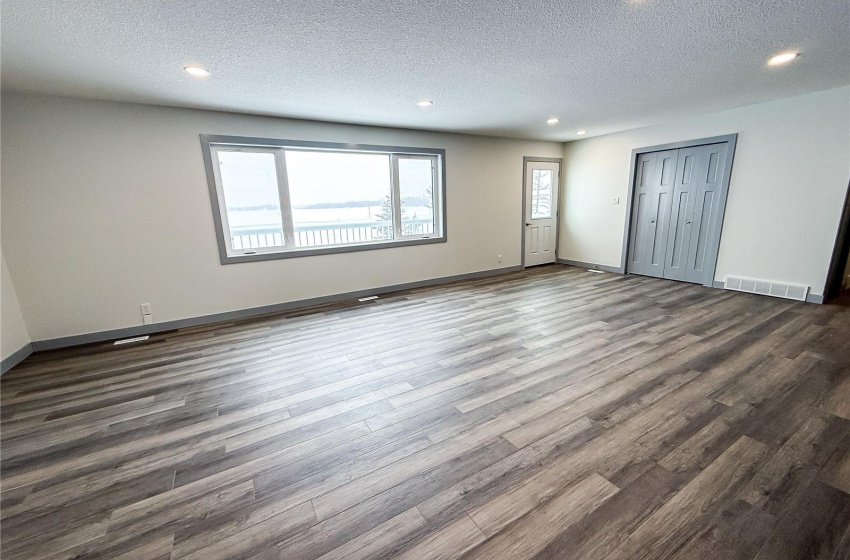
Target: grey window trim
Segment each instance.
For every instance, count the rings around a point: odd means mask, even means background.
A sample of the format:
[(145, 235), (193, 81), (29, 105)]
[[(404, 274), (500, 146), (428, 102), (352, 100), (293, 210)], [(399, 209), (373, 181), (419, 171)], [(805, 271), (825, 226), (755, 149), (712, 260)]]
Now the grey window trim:
[[(447, 242), (446, 149), (379, 145), (338, 143), (280, 139), (201, 134), (200, 138), (221, 265), (229, 264), (353, 252), (441, 243)], [(347, 245), (338, 245), (297, 249), (292, 248), (293, 225), (284, 217), (283, 224), (286, 248), (250, 254), (236, 255), (228, 254), (228, 239), (219, 198), (218, 179), (212, 155), (212, 145), (232, 145), (235, 149), (248, 148), (280, 149), (281, 154), (288, 148), (343, 152), (378, 153), (390, 155), (392, 190), (395, 199), (398, 157), (419, 156), (435, 159), (434, 172), (434, 208), (439, 209), (440, 215), (435, 221), (435, 234), (429, 237), (397, 237), (393, 239)], [(283, 214), (289, 206), (289, 194), (284, 161), (281, 168), (280, 160), (285, 158), (276, 156), (279, 177), (283, 174), (283, 180), (278, 180), (285, 193), (281, 193), (281, 208)], [(394, 230), (400, 233), (400, 201), (393, 200), (394, 212)]]
[(393, 154), (389, 156), (391, 188), (391, 202), (393, 210), (392, 218), (394, 235), (394, 240), (400, 240), (402, 231), (401, 202), (399, 174), (399, 167), (398, 158)]

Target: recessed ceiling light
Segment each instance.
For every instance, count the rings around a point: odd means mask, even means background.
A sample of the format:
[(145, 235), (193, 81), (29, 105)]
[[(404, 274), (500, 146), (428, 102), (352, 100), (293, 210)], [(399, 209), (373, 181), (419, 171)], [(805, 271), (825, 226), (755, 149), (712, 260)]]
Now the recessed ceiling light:
[(430, 100), (423, 100), (416, 102), (416, 105), (420, 107), (428, 107), (433, 106), (434, 102)]
[(210, 73), (209, 71), (201, 67), (195, 66), (186, 66), (183, 70), (192, 76), (201, 78), (205, 77), (209, 77)]
[(768, 65), (773, 66), (781, 65), (790, 62), (799, 56), (800, 53), (796, 51), (789, 51), (782, 53), (778, 54), (772, 57), (768, 61)]
[(556, 117), (553, 117), (546, 120), (546, 123), (550, 125), (553, 125), (558, 123), (560, 119)]
[(575, 133), (578, 135), (584, 135), (588, 132), (585, 130), (580, 130)]

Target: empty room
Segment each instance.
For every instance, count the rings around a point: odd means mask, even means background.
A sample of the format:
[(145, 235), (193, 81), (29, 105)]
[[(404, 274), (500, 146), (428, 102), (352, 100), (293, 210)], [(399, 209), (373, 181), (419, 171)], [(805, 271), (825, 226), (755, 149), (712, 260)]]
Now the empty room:
[(792, 1), (588, 0), (582, 2), (273, 0), (190, 2), (155, 0), (3, 0), (0, 22), (0, 553), (3, 559), (204, 560), (475, 560), (850, 560), (850, 4), (845, 0)]

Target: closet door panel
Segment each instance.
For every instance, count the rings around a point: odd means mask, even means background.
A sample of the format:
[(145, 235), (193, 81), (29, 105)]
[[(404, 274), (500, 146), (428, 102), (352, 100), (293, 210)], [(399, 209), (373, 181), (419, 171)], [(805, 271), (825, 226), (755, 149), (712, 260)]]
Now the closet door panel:
[(698, 175), (699, 181), (696, 187), (694, 212), (691, 230), (687, 265), (684, 280), (696, 283), (706, 283), (710, 280), (709, 276), (713, 273), (713, 260), (708, 258), (709, 253), (716, 253), (716, 248), (711, 246), (714, 240), (719, 239), (719, 231), (722, 226), (720, 214), (721, 191), (728, 148), (728, 144), (715, 144), (702, 147), (703, 153), (701, 157), (703, 164)]
[(700, 158), (702, 148), (685, 148), (678, 151), (678, 163), (672, 201), (671, 216), (667, 247), (667, 259), (664, 270), (664, 277), (670, 279), (681, 280), (685, 279), (689, 253), (692, 219), (694, 210), (695, 186), (699, 175), (702, 162)]
[(630, 234), (630, 239), (627, 269), (631, 273), (646, 274), (644, 256), (646, 252), (646, 238), (648, 227), (652, 186), (654, 181), (656, 157), (654, 153), (639, 155), (636, 167), (635, 183)]
[(667, 251), (671, 211), (677, 164), (677, 150), (656, 153), (655, 172), (652, 185), (646, 234), (645, 235), (644, 273), (648, 275), (663, 278)]

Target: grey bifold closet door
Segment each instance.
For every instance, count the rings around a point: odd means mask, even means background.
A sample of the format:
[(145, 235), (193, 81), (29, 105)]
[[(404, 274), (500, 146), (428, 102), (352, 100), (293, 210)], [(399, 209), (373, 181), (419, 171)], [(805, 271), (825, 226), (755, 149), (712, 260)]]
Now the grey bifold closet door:
[(669, 225), (670, 205), (673, 193), (673, 187), (677, 156), (677, 150), (640, 154), (637, 164), (633, 206), (634, 212), (631, 224), (630, 242), (629, 271), (652, 276), (663, 277)]
[(628, 271), (632, 273), (704, 284), (711, 280), (719, 235), (715, 235), (722, 225), (721, 206), (723, 174), (729, 149), (729, 143), (720, 143), (638, 155), (636, 170)]

